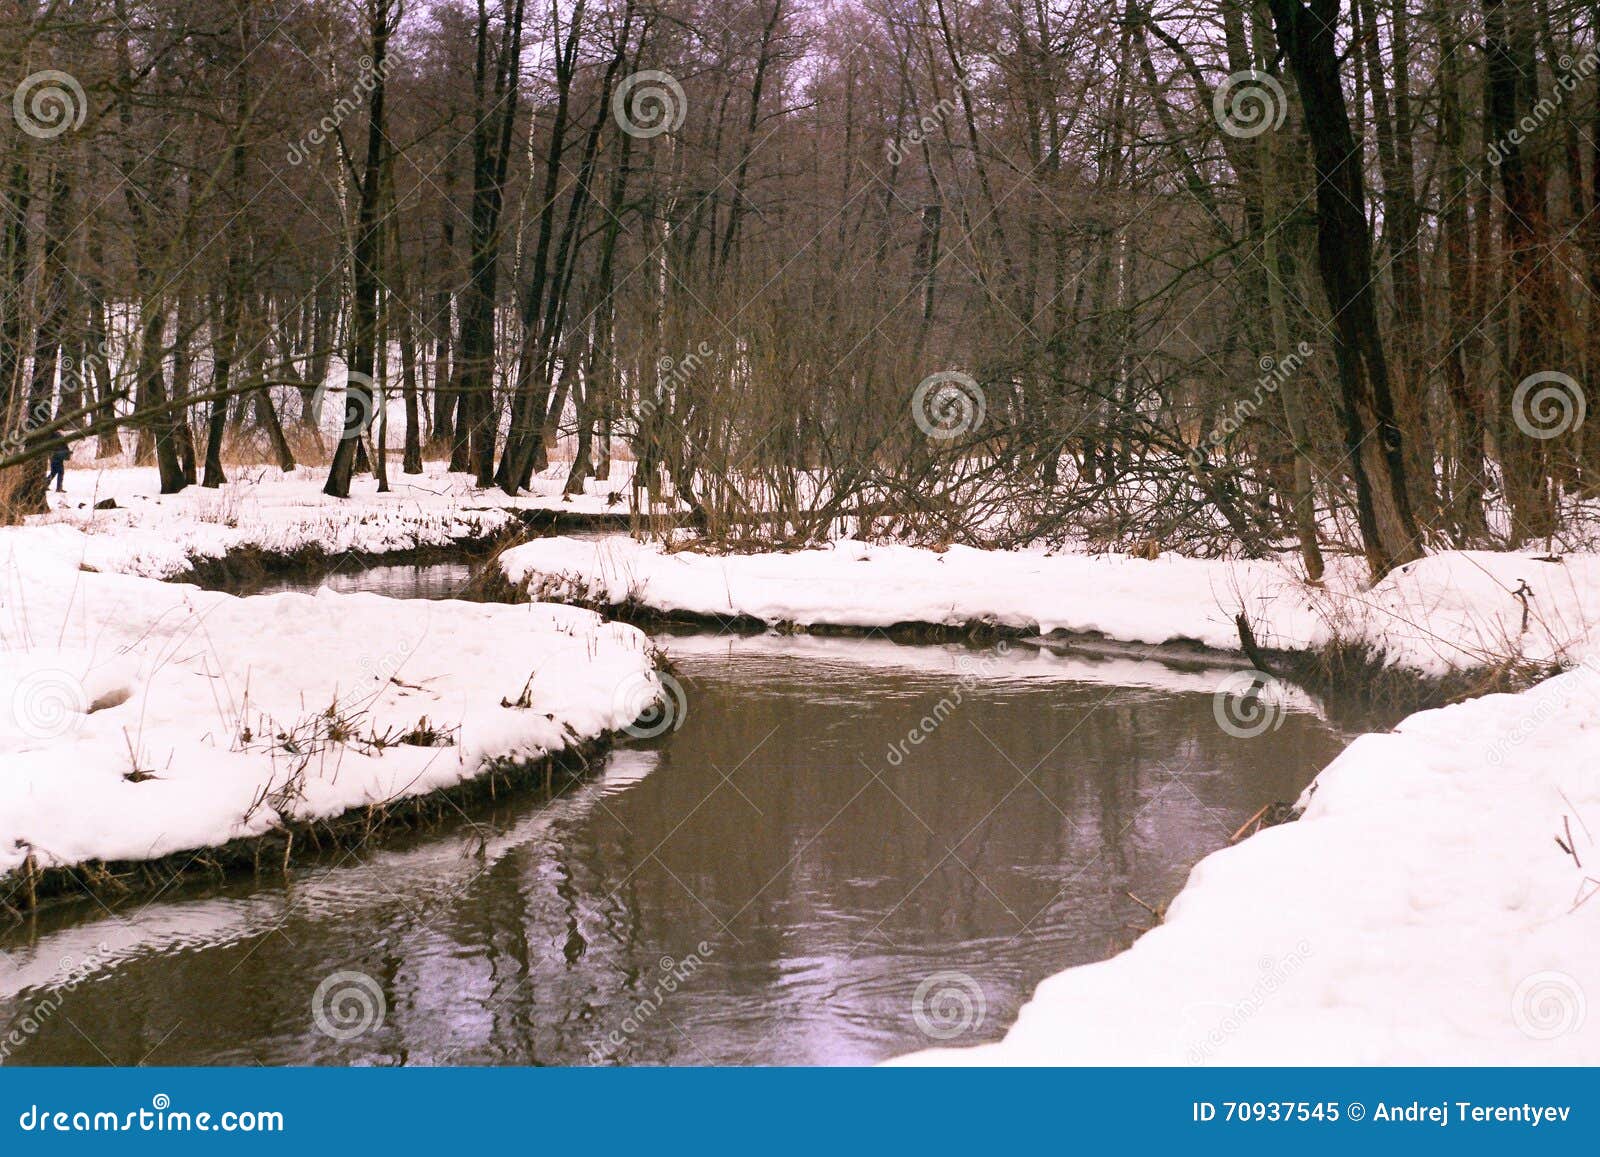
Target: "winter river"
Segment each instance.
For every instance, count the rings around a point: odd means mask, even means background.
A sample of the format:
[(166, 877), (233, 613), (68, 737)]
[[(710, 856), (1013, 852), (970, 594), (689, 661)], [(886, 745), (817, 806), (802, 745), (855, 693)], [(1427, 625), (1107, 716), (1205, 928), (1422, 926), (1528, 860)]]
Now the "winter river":
[[(190, 885), (108, 910), (88, 898), (0, 931), (0, 1034), (9, 1064), (314, 1064), (867, 1063), (931, 1045), (998, 1039), (1039, 980), (1070, 965), (1100, 959), (1130, 944), (1181, 886), (1188, 871), (1266, 802), (1293, 799), (1344, 742), (1307, 707), (1288, 710), (1277, 729), (1247, 740), (1223, 732), (1212, 709), (1220, 672), (1060, 655), (1030, 647), (909, 646), (873, 639), (710, 635), (661, 635), (683, 693), (678, 729), (615, 749), (591, 781), (551, 803), (515, 798), (428, 832), (301, 866), (291, 878)], [(350, 1040), (324, 1032), (312, 1010), (318, 986), (335, 973), (366, 973), (379, 1020)], [(447, 596), (466, 575), (466, 567), (382, 567), (332, 584), (418, 598)]]

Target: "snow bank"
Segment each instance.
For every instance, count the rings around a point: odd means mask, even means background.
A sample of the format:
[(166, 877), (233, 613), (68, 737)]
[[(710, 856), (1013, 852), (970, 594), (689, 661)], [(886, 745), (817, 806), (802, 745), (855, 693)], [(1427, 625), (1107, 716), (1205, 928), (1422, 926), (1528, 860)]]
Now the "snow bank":
[(558, 851), (565, 827), (645, 779), (660, 763), (660, 751), (637, 748), (612, 752), (595, 776), (543, 807), (521, 809), (510, 827), (495, 832), (480, 824), (444, 830), (427, 840), (365, 850), (360, 858), (331, 860), (296, 873), (291, 896), (282, 889), (250, 889), (200, 895), (175, 890), (140, 905), (136, 920), (118, 912), (84, 913), (59, 927), (43, 929), (24, 943), (8, 944), (0, 971), (0, 1003), (33, 989), (43, 992), (59, 987), (64, 975), (84, 977), (145, 960), (245, 943), (281, 927), (291, 911), (321, 920), (356, 918), (403, 895), (412, 911), (425, 912), (456, 904), (472, 882), (511, 855), (537, 844)]
[[(954, 626), (983, 623), (1015, 628), (1100, 634), (1127, 643), (1157, 644), (1186, 640), (1229, 651), (1240, 647), (1234, 615), (1246, 611), (1263, 646), (1293, 651), (1314, 647), (1336, 636), (1366, 640), (1396, 662), (1430, 674), (1481, 665), (1513, 651), (1536, 663), (1570, 658), (1600, 614), (1600, 555), (1574, 555), (1553, 563), (1527, 554), (1453, 552), (1432, 556), (1397, 571), (1371, 590), (1362, 590), (1360, 570), (1347, 560), (1335, 566), (1326, 590), (1309, 588), (1278, 563), (1199, 560), (1169, 555), (1153, 561), (1124, 556), (986, 551), (954, 546), (943, 552), (846, 540), (821, 549), (782, 554), (723, 556), (676, 552), (618, 537), (600, 540), (542, 539), (504, 552), (500, 561), (508, 580), (544, 597), (613, 606), (629, 602), (661, 612), (753, 617), (764, 622), (870, 628), (912, 623)], [(1528, 623), (1523, 627), (1524, 600), (1515, 594), (1526, 583)]]
[(903, 1060), (918, 1064), (1596, 1064), (1600, 1050), (1600, 938), (1600, 721), (1599, 663), (1558, 677), (1519, 695), (1497, 695), (1411, 716), (1394, 733), (1361, 737), (1318, 777), (1301, 822), (1268, 830), (1200, 862), (1161, 925), (1112, 960), (1067, 971), (1044, 982), (1003, 1041), (978, 1048), (924, 1052)]
[[(155, 577), (171, 577), (245, 547), (285, 555), (305, 550), (374, 555), (486, 540), (515, 523), (517, 510), (556, 510), (580, 515), (625, 511), (630, 463), (615, 463), (612, 482), (587, 482), (587, 493), (568, 497), (561, 494), (567, 467), (560, 463), (533, 480), (532, 491), (511, 499), (498, 490), (479, 490), (468, 475), (449, 473), (442, 463), (430, 463), (422, 476), (391, 472), (391, 491), (380, 495), (370, 474), (353, 479), (350, 499), (335, 499), (322, 494), (326, 468), (299, 468), (286, 474), (273, 467), (232, 467), (229, 482), (215, 490), (192, 486), (174, 495), (161, 495), (155, 468), (68, 469), (66, 494), (50, 494), (51, 513), (32, 522), (73, 526), (91, 536), (83, 560), (98, 569)], [(96, 504), (110, 498), (116, 506), (98, 511)]]
[(495, 760), (531, 760), (629, 725), (660, 691), (644, 634), (575, 608), (391, 600), (367, 594), (281, 594), (244, 599), (138, 577), (82, 571), (93, 542), (79, 531), (57, 526), (0, 530), (0, 875), (17, 868), (31, 851), (38, 866), (70, 865), (91, 859), (148, 859), (268, 832), (283, 822), (331, 818), (356, 807), (418, 796), (469, 780)]

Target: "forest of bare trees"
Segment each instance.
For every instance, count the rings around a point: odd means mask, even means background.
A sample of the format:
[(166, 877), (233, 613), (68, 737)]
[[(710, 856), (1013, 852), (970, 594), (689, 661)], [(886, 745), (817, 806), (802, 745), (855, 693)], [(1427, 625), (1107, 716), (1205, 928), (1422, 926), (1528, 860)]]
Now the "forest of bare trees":
[(357, 472), (417, 474), (434, 458), (510, 495), (559, 463), (570, 491), (631, 462), (638, 507), (672, 495), (712, 534), (802, 543), (850, 529), (923, 541), (1157, 543), (1192, 552), (1295, 555), (1314, 580), (1328, 551), (1363, 554), (1375, 575), (1444, 545), (1558, 546), (1579, 534), (1600, 466), (1600, 423), (1584, 424), (1586, 384), (1600, 358), (1600, 0), (206, 0), (4, 0), (0, 12), (0, 385), (7, 408), (5, 501), (11, 518), (43, 508), (43, 456), (65, 437), (84, 458), (124, 453), (158, 467), (161, 491), (221, 484), (236, 462), (326, 467), (328, 494), (346, 496)]

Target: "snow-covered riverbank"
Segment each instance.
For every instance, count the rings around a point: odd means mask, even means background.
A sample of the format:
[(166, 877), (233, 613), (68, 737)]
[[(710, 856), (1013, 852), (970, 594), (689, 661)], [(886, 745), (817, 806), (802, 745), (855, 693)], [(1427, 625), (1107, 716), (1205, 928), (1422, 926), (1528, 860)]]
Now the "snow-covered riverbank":
[(523, 765), (591, 743), (633, 722), (660, 691), (647, 639), (637, 630), (570, 607), (391, 601), (374, 595), (284, 594), (244, 599), (145, 578), (83, 569), (96, 546), (93, 537), (61, 525), (0, 530), (0, 565), (4, 594), (0, 641), (0, 874), (36, 871), (100, 861), (147, 861), (341, 816), (355, 809), (387, 807), (466, 783), (494, 768)]
[[(1340, 640), (1364, 644), (1393, 664), (1434, 676), (1512, 659), (1577, 667), (1520, 695), (1494, 695), (1410, 717), (1392, 734), (1364, 736), (1318, 777), (1300, 823), (1269, 830), (1201, 862), (1160, 926), (1118, 957), (1047, 980), (1002, 1043), (913, 1055), (908, 1063), (1600, 1063), (1600, 960), (1591, 949), (1600, 934), (1600, 655), (1590, 641), (1600, 614), (1600, 558), (1473, 552), (1433, 555), (1366, 589), (1354, 564), (1335, 565), (1326, 588), (1308, 588), (1277, 563), (875, 546), (852, 541), (794, 554), (715, 556), (613, 539), (537, 539), (500, 556), (505, 579), (535, 597), (682, 616), (869, 629), (908, 623), (1099, 635), (1118, 642), (1240, 648), (1235, 614), (1245, 613), (1264, 648), (1296, 652)], [(515, 514), (466, 510), (468, 491), (332, 503), (316, 494), (314, 479), (291, 476), (229, 495), (199, 492), (149, 506), (127, 493), (112, 511), (73, 510), (25, 529), (0, 530), (0, 896), (47, 868), (152, 861), (448, 791), (494, 768), (581, 747), (629, 724), (662, 690), (643, 634), (574, 607), (405, 602), (329, 592), (237, 598), (143, 577), (186, 573), (198, 559), (317, 541), (368, 554), (433, 525), (447, 546), (465, 518)]]
[(1493, 1064), (1600, 1064), (1600, 669), (1584, 666), (1517, 695), (1496, 695), (1413, 716), (1391, 734), (1362, 736), (1317, 778), (1301, 822), (1268, 830), (1200, 862), (1158, 927), (1111, 960), (1066, 971), (1042, 983), (1003, 1042), (970, 1049), (941, 1049), (905, 1058), (917, 1064)]
[[(1002, 1043), (912, 1055), (908, 1064), (1600, 1063), (1600, 1013), (1589, 1015), (1589, 998), (1600, 1000), (1600, 847), (1600, 663), (1593, 659), (1590, 626), (1600, 618), (1600, 561), (1589, 555), (1550, 560), (1531, 555), (1460, 552), (1429, 557), (1364, 590), (1355, 569), (1336, 569), (1326, 589), (1309, 589), (1276, 564), (962, 550), (934, 552), (848, 542), (804, 554), (715, 557), (627, 543), (546, 539), (507, 551), (500, 560), (508, 580), (536, 595), (672, 615), (747, 618), (809, 626), (876, 628), (909, 623), (1083, 632), (1152, 645), (1180, 640), (1237, 650), (1236, 613), (1247, 613), (1263, 646), (1293, 652), (1340, 640), (1364, 643), (1391, 663), (1434, 676), (1511, 659), (1580, 666), (1518, 695), (1493, 695), (1410, 717), (1394, 733), (1362, 736), (1306, 792), (1302, 822), (1268, 830), (1201, 862), (1159, 926), (1115, 958), (1046, 980)], [(932, 1014), (971, 1020), (977, 979), (960, 977), (927, 995)]]
[(1326, 589), (1309, 588), (1279, 563), (1190, 559), (1171, 555), (1149, 561), (1120, 555), (983, 551), (955, 546), (943, 552), (842, 540), (825, 549), (779, 554), (714, 556), (615, 538), (594, 541), (552, 537), (515, 547), (499, 556), (506, 579), (535, 597), (672, 615), (755, 619), (768, 623), (874, 629), (909, 623), (957, 627), (980, 625), (1098, 635), (1121, 642), (1151, 644), (1187, 641), (1227, 651), (1241, 647), (1235, 614), (1245, 612), (1262, 647), (1286, 651), (1308, 650), (1337, 639), (1365, 643), (1391, 664), (1434, 675), (1486, 665), (1514, 656), (1539, 664), (1576, 661), (1600, 615), (1600, 555), (1573, 555), (1551, 562), (1526, 553), (1448, 552), (1414, 562), (1367, 591), (1352, 559), (1334, 568)]
[(367, 558), (450, 549), (492, 541), (517, 525), (519, 513), (544, 511), (570, 516), (615, 517), (627, 510), (628, 463), (619, 463), (611, 483), (588, 483), (588, 494), (563, 496), (564, 466), (534, 479), (532, 492), (511, 499), (497, 489), (477, 489), (468, 475), (448, 472), (443, 463), (428, 463), (424, 475), (392, 474), (390, 492), (379, 494), (371, 474), (355, 477), (348, 501), (324, 496), (325, 467), (303, 467), (287, 474), (272, 467), (234, 467), (227, 484), (212, 490), (193, 485), (174, 495), (161, 495), (154, 467), (88, 468), (68, 471), (66, 494), (50, 493), (51, 513), (31, 520), (35, 524), (66, 524), (88, 536), (82, 561), (98, 569), (161, 578), (178, 577), (229, 557), (250, 553), (270, 559), (351, 555)]

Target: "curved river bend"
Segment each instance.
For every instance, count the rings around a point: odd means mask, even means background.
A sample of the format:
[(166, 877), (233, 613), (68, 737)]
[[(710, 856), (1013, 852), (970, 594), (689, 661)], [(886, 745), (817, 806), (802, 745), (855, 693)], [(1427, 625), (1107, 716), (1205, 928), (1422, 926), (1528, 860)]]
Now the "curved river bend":
[[(1344, 742), (1309, 709), (1290, 709), (1278, 729), (1245, 741), (1221, 731), (1211, 699), (1221, 675), (1124, 660), (1095, 662), (1010, 644), (1005, 654), (957, 646), (903, 646), (879, 640), (663, 635), (685, 695), (677, 730), (614, 751), (595, 779), (550, 804), (517, 799), (430, 832), (297, 870), (292, 879), (192, 887), (107, 910), (89, 901), (0, 932), (0, 1039), (19, 1030), (4, 1064), (158, 1064), (795, 1064), (872, 1062), (922, 1047), (996, 1040), (1043, 977), (1125, 948), (1154, 918), (1131, 897), (1158, 908), (1180, 888), (1189, 869), (1267, 801), (1292, 800)], [(445, 597), (467, 572), (449, 567), (382, 568), (333, 583), (411, 597)]]

